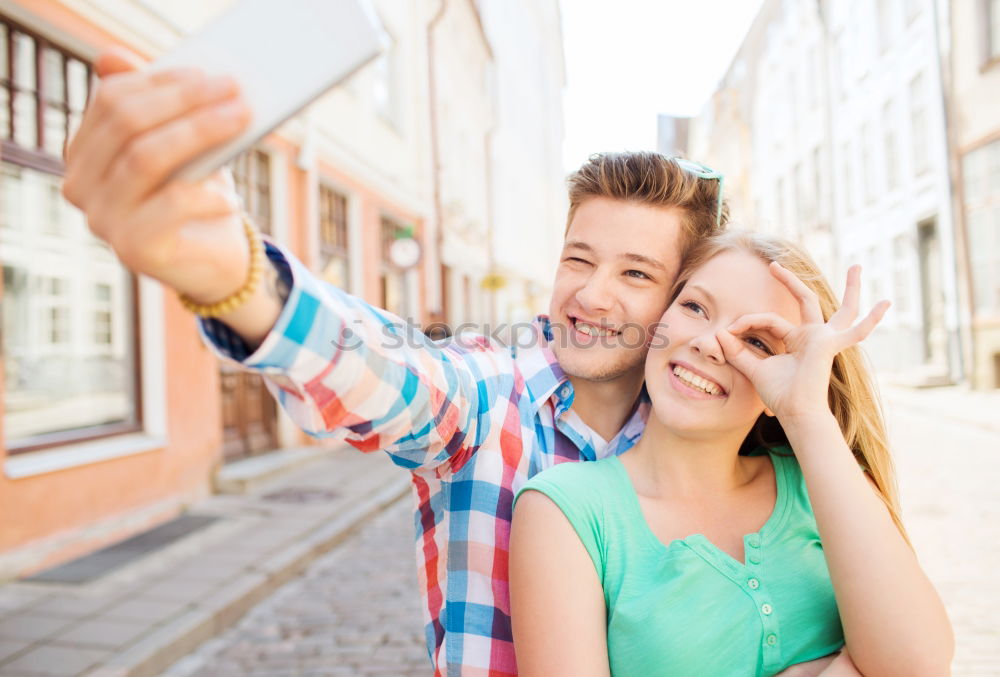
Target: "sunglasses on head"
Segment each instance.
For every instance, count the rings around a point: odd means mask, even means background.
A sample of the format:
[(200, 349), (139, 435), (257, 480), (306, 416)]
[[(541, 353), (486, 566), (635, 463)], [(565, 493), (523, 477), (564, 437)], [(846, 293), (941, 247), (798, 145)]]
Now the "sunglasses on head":
[(717, 215), (716, 213), (717, 226), (721, 226), (721, 221), (723, 198), (724, 175), (723, 174), (704, 165), (681, 157), (674, 157), (670, 159), (682, 169), (701, 178), (709, 180), (718, 180), (719, 184), (717, 199)]

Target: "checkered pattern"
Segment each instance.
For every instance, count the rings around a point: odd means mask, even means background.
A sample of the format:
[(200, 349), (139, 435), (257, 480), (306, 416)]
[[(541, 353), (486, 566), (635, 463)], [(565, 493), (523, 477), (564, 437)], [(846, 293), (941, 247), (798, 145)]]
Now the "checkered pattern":
[[(290, 297), (272, 332), (251, 356), (240, 338), (223, 324), (212, 320), (199, 322), (204, 338), (218, 353), (264, 375), (268, 387), (295, 422), (314, 437), (343, 439), (361, 451), (385, 450), (395, 463), (411, 472), (416, 506), (414, 519), (419, 580), (425, 611), (427, 647), (436, 675), (501, 676), (516, 674), (509, 613), (508, 548), (513, 496), (528, 479), (545, 468), (566, 461), (594, 460), (598, 457), (587, 433), (574, 427), (568, 413), (573, 397), (572, 387), (543, 339), (528, 348), (507, 348), (480, 336), (434, 343), (414, 328), (404, 332), (397, 318), (314, 278), (293, 256), (269, 242), (266, 253), (292, 287)], [(624, 428), (599, 455), (603, 457), (624, 452), (638, 440), (650, 407), (645, 396)], [(551, 341), (547, 318), (540, 317), (533, 330)]]

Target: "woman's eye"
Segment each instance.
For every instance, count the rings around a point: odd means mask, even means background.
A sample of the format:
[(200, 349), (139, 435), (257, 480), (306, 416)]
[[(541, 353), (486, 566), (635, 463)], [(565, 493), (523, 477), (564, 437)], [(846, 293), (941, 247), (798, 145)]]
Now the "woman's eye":
[(686, 301), (681, 303), (681, 306), (690, 310), (696, 313), (703, 313), (703, 311), (699, 304), (695, 302), (691, 301)]
[(749, 336), (744, 339), (747, 343), (768, 355), (774, 355), (773, 351), (760, 339), (752, 336)]
[(649, 276), (642, 272), (637, 270), (630, 270), (625, 273), (628, 277), (633, 277), (636, 279), (652, 279)]

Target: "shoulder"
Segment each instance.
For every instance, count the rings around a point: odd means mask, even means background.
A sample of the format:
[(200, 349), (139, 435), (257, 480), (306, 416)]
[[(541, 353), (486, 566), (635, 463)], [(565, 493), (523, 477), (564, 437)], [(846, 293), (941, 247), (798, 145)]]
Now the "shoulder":
[[(540, 472), (522, 486), (515, 497), (515, 505), (519, 510), (524, 498), (531, 497), (529, 510), (535, 510), (540, 501), (556, 506), (572, 524), (578, 527), (603, 523), (605, 509), (615, 485), (614, 468), (611, 464), (613, 458), (597, 461), (564, 462)], [(549, 500), (544, 500), (541, 495)]]
[(512, 533), (520, 530), (519, 542), (531, 538), (530, 534), (535, 534), (547, 549), (557, 548), (568, 539), (582, 545), (599, 576), (603, 576), (606, 550), (605, 546), (607, 523), (606, 508), (615, 502), (608, 496), (608, 487), (614, 480), (607, 475), (612, 471), (606, 459), (599, 461), (566, 462), (543, 471), (527, 482), (516, 494)]
[(544, 493), (551, 489), (575, 493), (602, 493), (612, 479), (615, 469), (612, 464), (618, 461), (614, 457), (597, 461), (576, 461), (564, 462), (546, 469), (532, 477), (522, 488), (521, 492), (533, 489)]

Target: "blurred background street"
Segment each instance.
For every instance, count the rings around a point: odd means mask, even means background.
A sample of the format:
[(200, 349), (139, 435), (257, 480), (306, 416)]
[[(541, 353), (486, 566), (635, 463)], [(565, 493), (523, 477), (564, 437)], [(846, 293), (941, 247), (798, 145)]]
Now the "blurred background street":
[[(947, 602), (959, 636), (955, 675), (1000, 675), (996, 572), (1000, 561), (1000, 0), (619, 0), (371, 0), (388, 36), (386, 52), (236, 158), (229, 166), (243, 206), (254, 223), (318, 276), (435, 334), (525, 322), (546, 311), (566, 219), (565, 177), (594, 152), (645, 149), (686, 156), (723, 172), (734, 225), (786, 236), (805, 245), (837, 288), (850, 264), (864, 264), (864, 304), (891, 298), (892, 310), (864, 346), (887, 390), (905, 512), (916, 547)], [(98, 84), (92, 66), (101, 51), (118, 46), (154, 60), (231, 6), (235, 0), (0, 0), (0, 675), (173, 675), (423, 674), (427, 664), (416, 592), (408, 475), (379, 455), (363, 456), (305, 436), (277, 406), (259, 377), (217, 360), (172, 292), (128, 273), (61, 195), (64, 150)], [(416, 264), (392, 255), (401, 240), (421, 252)]]

